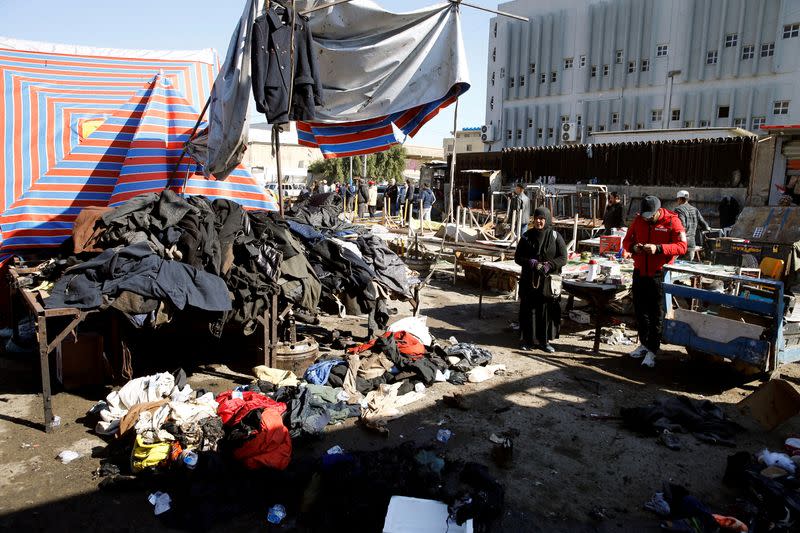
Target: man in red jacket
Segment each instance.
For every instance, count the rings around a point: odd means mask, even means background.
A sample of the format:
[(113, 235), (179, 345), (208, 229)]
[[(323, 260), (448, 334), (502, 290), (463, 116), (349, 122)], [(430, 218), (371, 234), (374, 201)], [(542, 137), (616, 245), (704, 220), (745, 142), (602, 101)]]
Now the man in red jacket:
[(623, 242), (623, 248), (634, 257), (633, 298), (639, 336), (640, 344), (630, 355), (635, 358), (644, 358), (642, 364), (652, 368), (655, 364), (655, 355), (660, 347), (665, 311), (665, 300), (663, 288), (663, 266), (674, 262), (675, 258), (687, 252), (687, 240), (685, 230), (677, 214), (662, 207), (660, 201), (656, 196), (645, 196), (641, 203), (641, 209), (628, 230)]

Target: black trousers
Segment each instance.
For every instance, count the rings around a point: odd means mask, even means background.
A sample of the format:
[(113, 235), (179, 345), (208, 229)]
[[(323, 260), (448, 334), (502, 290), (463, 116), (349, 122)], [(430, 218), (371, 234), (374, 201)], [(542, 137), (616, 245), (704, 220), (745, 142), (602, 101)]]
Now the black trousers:
[(633, 282), (633, 299), (640, 343), (651, 351), (655, 353), (659, 350), (663, 331), (663, 324), (665, 313), (665, 302), (663, 286), (663, 274), (659, 274), (653, 277), (641, 276), (634, 271)]
[(371, 218), (375, 216), (376, 212), (376, 206), (372, 205), (369, 205), (368, 207), (368, 211)]
[(536, 289), (530, 288), (530, 281), (521, 281), (519, 290), (520, 300), (520, 307), (519, 318), (522, 343), (529, 346), (538, 345), (543, 346), (553, 339), (558, 338), (559, 334), (561, 318), (561, 310), (559, 301), (543, 297), (542, 288)]

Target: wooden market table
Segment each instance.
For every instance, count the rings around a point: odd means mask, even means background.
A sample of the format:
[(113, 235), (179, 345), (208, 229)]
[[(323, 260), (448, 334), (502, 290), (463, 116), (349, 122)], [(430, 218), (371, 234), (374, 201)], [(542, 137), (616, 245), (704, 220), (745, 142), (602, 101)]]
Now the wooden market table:
[(571, 310), (575, 296), (589, 303), (595, 323), (595, 333), (593, 351), (595, 354), (599, 353), (601, 330), (604, 320), (606, 317), (605, 312), (610, 302), (624, 298), (630, 291), (629, 287), (622, 285), (600, 283), (572, 280), (564, 280), (562, 283), (563, 290), (570, 294), (567, 306), (567, 310)]
[[(46, 309), (39, 303), (35, 294), (30, 290), (19, 286), (19, 276), (36, 272), (36, 269), (9, 267), (11, 297), (20, 300), (28, 311), (34, 316), (41, 375), (43, 409), (44, 415), (44, 428), (47, 433), (59, 426), (54, 423), (52, 404), (52, 390), (51, 386), (49, 356), (69, 334), (74, 332), (78, 326), (91, 314), (98, 310), (89, 310), (85, 311), (74, 308), (58, 308)], [(48, 322), (61, 318), (73, 318), (65, 327), (57, 329), (58, 332), (50, 342), (48, 334)]]

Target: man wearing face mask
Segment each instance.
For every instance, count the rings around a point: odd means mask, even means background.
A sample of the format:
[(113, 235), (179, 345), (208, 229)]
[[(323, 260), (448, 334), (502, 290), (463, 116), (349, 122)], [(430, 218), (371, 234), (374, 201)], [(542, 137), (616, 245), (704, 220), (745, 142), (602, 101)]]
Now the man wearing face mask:
[(677, 214), (662, 207), (659, 199), (654, 196), (647, 196), (642, 199), (640, 212), (633, 221), (623, 241), (623, 248), (634, 257), (633, 298), (640, 344), (630, 355), (635, 358), (644, 358), (642, 364), (652, 368), (655, 364), (655, 357), (660, 347), (665, 311), (665, 302), (663, 286), (663, 266), (674, 262), (675, 258), (687, 252), (687, 239), (685, 230)]

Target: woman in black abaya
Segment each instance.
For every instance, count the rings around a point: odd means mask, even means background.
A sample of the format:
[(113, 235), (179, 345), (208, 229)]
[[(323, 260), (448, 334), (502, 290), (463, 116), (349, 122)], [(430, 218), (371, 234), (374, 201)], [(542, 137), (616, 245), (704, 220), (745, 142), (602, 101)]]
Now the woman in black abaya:
[(567, 260), (567, 250), (563, 238), (553, 229), (551, 214), (547, 208), (540, 207), (535, 210), (533, 226), (523, 235), (516, 249), (515, 262), (522, 267), (519, 289), (520, 299), (521, 350), (529, 350), (536, 345), (546, 352), (551, 353), (556, 352), (549, 341), (558, 338), (561, 318), (560, 300), (546, 297), (543, 293), (547, 275), (560, 273)]

